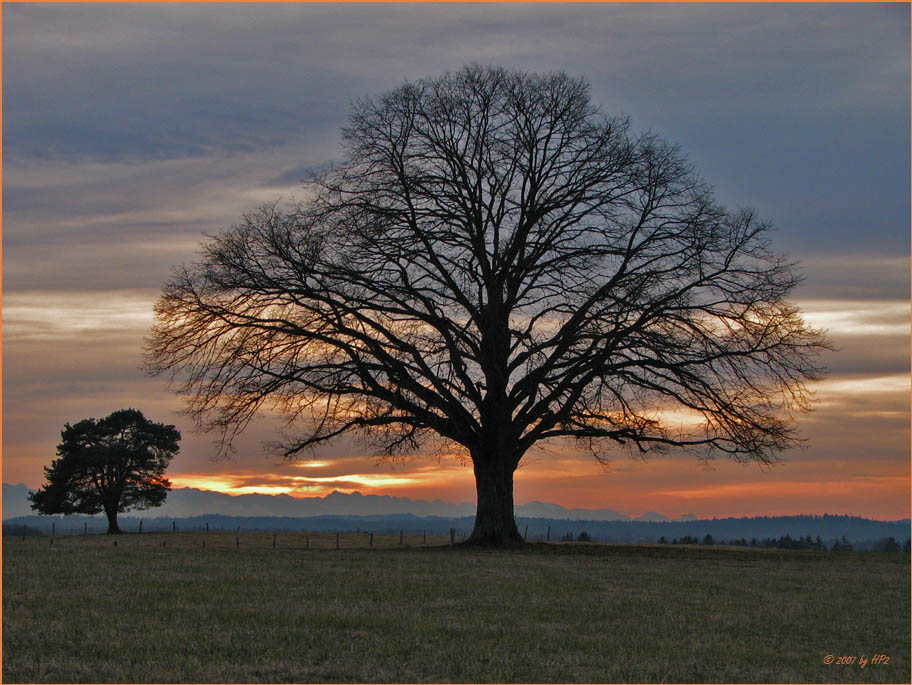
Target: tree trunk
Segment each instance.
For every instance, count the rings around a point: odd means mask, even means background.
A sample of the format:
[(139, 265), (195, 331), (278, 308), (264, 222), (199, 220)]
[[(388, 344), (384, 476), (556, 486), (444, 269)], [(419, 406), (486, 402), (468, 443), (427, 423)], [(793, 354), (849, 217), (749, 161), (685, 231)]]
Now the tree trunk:
[(474, 529), (467, 543), (471, 545), (488, 546), (511, 546), (520, 545), (524, 542), (517, 529), (513, 511), (513, 473), (516, 468), (503, 460), (495, 458), (473, 458), (476, 481), (477, 507)]
[(120, 534), (121, 532), (118, 525), (117, 518), (117, 509), (116, 508), (112, 509), (108, 509), (105, 511), (108, 521), (108, 534)]

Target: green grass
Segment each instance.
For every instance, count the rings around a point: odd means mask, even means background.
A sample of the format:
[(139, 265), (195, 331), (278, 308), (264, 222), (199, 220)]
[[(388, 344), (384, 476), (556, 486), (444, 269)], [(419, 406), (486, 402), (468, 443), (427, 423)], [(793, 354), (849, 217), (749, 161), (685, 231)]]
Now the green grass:
[[(3, 540), (3, 681), (13, 682), (910, 682), (910, 571), (908, 555), (846, 554), (660, 546), (537, 545), (512, 552), (423, 547), (421, 537), (407, 537), (402, 549), (397, 536), (375, 537), (375, 549), (366, 549), (367, 535), (343, 534), (339, 551), (333, 535), (279, 534), (273, 550), (271, 533), (242, 533), (237, 548), (234, 533), (141, 535), (103, 536)], [(876, 653), (889, 655), (888, 665), (825, 665), (826, 655), (870, 657)]]

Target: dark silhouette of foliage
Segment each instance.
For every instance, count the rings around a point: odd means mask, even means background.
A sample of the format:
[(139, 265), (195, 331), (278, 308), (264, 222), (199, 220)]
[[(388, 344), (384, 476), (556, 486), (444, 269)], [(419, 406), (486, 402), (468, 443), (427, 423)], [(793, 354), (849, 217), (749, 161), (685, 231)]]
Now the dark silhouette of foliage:
[[(717, 540), (710, 534), (706, 534), (699, 544), (706, 545), (725, 545), (747, 547), (757, 547), (800, 550), (812, 550), (825, 551), (826, 547), (819, 536), (814, 540), (810, 535), (794, 538), (788, 533), (777, 538), (768, 537), (761, 540), (752, 537), (749, 542), (746, 538), (721, 539)], [(690, 536), (685, 536), (673, 539), (672, 544), (698, 544), (697, 538)], [(852, 547), (844, 537), (842, 543), (837, 542), (837, 551), (844, 548), (851, 551)]]
[[(181, 269), (162, 292), (146, 359), (151, 372), (169, 374), (201, 429), (218, 431), (224, 450), (265, 404), (285, 413), (294, 431), (280, 449), (287, 458), (348, 432), (359, 433), (391, 457), (433, 440), (441, 450), (455, 449), (472, 461), (477, 485), (477, 514), (470, 543), (519, 544), (513, 513), (513, 475), (524, 455), (538, 442), (561, 437), (578, 441), (603, 463), (619, 444), (643, 455), (673, 447), (767, 464), (797, 441), (790, 413), (808, 408), (807, 382), (823, 374), (814, 358), (827, 343), (786, 299), (798, 281), (794, 265), (769, 249), (768, 226), (748, 210), (726, 211), (677, 149), (651, 134), (634, 135), (625, 119), (605, 115), (591, 103), (586, 82), (558, 73), (540, 75), (472, 65), (439, 78), (415, 82), (357, 104), (343, 133), (345, 160), (311, 178), (306, 203), (263, 206), (209, 242), (199, 263)], [(688, 411), (702, 422), (696, 430), (684, 433), (666, 410)]]
[(590, 542), (592, 541), (590, 536), (589, 535), (586, 531), (581, 531), (577, 537), (577, 541), (582, 542)]
[(853, 551), (854, 548), (852, 544), (851, 545), (844, 535), (841, 539), (837, 539), (833, 544), (830, 549), (830, 551), (837, 552)]
[(907, 539), (902, 549), (903, 553), (909, 554), (912, 550), (912, 539)]
[(139, 410), (125, 408), (99, 420), (91, 418), (80, 421), (74, 425), (66, 424), (61, 434), (62, 441), (57, 448), (58, 458), (44, 469), (47, 483), (38, 490), (28, 494), (33, 508), (43, 514), (94, 514), (104, 511), (108, 520), (108, 533), (120, 533), (116, 514), (134, 509), (144, 509), (159, 506), (164, 502), (171, 484), (163, 474), (179, 449), (180, 434), (174, 427), (147, 420)]
[(901, 549), (899, 544), (893, 536), (879, 541), (875, 546), (875, 550), (890, 553), (898, 553)]
[(23, 524), (2, 524), (2, 536), (33, 537), (42, 536), (43, 534), (40, 530)]

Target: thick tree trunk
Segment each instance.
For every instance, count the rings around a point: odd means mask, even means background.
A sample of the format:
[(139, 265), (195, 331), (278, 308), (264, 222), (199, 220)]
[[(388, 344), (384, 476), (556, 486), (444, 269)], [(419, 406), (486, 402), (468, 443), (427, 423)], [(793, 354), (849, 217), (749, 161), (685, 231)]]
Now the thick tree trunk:
[(513, 508), (513, 475), (515, 468), (503, 459), (474, 459), (477, 496), (477, 507), (474, 529), (467, 543), (471, 545), (490, 546), (515, 546), (523, 543), (515, 522)]
[(117, 517), (117, 509), (111, 510), (106, 510), (106, 515), (108, 519), (108, 534), (120, 534), (121, 532), (118, 526)]

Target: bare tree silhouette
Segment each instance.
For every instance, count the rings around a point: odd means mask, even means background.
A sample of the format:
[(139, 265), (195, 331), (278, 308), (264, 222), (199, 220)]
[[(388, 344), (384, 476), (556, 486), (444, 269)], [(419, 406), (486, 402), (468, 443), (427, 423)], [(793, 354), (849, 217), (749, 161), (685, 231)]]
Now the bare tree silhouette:
[[(513, 516), (513, 474), (524, 454), (539, 441), (562, 437), (581, 441), (602, 461), (609, 446), (626, 445), (641, 454), (674, 446), (768, 464), (796, 440), (792, 413), (808, 407), (807, 383), (823, 373), (814, 358), (827, 343), (785, 299), (798, 281), (794, 265), (769, 249), (766, 225), (747, 212), (722, 209), (677, 149), (651, 134), (634, 136), (625, 119), (603, 115), (590, 101), (587, 83), (560, 73), (540, 75), (474, 65), (436, 79), (418, 81), (357, 104), (343, 133), (346, 161), (313, 175), (305, 202), (260, 207), (227, 232), (210, 239), (200, 262), (181, 269), (162, 291), (146, 357), (150, 372), (169, 374), (201, 429), (218, 431), (225, 448), (265, 403), (276, 405), (300, 431), (281, 447), (287, 457), (351, 431), (359, 431), (390, 455), (416, 449), (430, 437), (463, 449), (475, 468), (478, 510), (470, 543), (509, 544), (521, 541)], [(678, 421), (683, 412), (699, 418), (697, 423)]]

